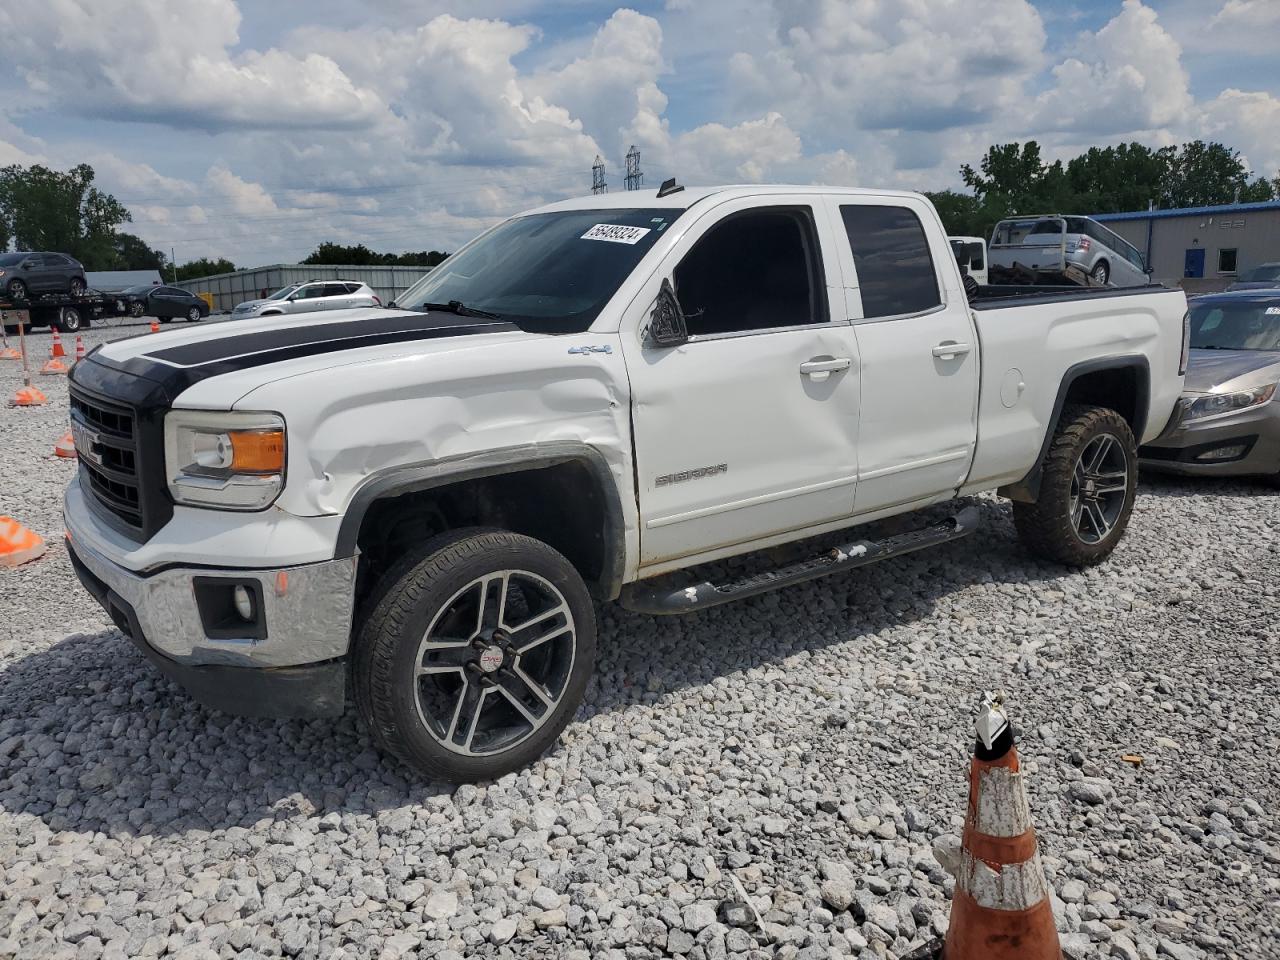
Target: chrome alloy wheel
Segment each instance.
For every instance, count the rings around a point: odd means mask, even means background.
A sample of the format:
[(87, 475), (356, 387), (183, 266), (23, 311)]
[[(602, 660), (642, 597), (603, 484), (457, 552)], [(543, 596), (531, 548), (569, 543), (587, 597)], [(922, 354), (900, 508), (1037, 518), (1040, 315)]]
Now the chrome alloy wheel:
[(1123, 512), (1128, 492), (1128, 464), (1121, 442), (1108, 432), (1094, 437), (1084, 448), (1074, 467), (1070, 493), (1071, 521), (1076, 534), (1082, 542), (1090, 544), (1098, 543), (1107, 537)]
[(573, 667), (576, 648), (576, 627), (568, 604), (561, 591), (544, 578), (525, 570), (500, 570), (477, 578), (457, 592), (438, 612), (423, 636), (415, 661), (414, 692), (418, 714), (425, 728), (445, 749), (467, 756), (481, 756), (506, 750), (529, 738), (549, 720), (566, 691)]

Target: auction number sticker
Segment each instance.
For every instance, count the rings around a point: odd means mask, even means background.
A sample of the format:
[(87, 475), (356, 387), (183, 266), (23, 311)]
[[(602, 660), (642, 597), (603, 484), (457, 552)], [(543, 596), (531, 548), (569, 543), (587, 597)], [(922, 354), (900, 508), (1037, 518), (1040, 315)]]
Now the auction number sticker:
[(1270, 307), (1265, 311), (1266, 315), (1280, 315), (1280, 307)]
[(605, 224), (596, 224), (582, 235), (582, 239), (621, 243), (631, 245), (636, 243), (652, 230), (649, 228), (625, 225)]

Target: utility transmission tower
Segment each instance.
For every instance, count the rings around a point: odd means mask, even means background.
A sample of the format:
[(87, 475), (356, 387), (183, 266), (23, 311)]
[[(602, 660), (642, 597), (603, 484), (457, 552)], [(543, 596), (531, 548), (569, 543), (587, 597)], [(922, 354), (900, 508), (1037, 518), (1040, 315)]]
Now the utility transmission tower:
[(625, 157), (626, 164), (625, 189), (629, 191), (638, 190), (643, 182), (643, 174), (640, 168), (640, 152), (636, 146), (632, 145)]
[(592, 194), (599, 194), (607, 193), (608, 189), (605, 179), (605, 165), (603, 159), (598, 154), (592, 167)]

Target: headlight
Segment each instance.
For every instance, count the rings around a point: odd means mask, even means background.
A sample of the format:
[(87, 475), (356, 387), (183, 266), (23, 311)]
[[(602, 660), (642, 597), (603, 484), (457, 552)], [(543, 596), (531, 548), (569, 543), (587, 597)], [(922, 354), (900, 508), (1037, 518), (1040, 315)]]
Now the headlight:
[(1230, 413), (1269, 402), (1275, 393), (1276, 384), (1268, 384), (1251, 390), (1205, 396), (1197, 398), (1188, 406), (1183, 420), (1196, 420)]
[(166, 477), (169, 490), (175, 502), (186, 505), (248, 511), (264, 509), (276, 500), (283, 486), (286, 458), (285, 423), (279, 415), (270, 413), (216, 412), (173, 410), (165, 418)]

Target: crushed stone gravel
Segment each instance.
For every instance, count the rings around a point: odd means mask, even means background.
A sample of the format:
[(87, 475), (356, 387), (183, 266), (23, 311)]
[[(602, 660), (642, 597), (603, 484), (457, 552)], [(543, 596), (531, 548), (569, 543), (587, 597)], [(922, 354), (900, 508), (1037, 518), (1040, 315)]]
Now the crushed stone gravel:
[[(962, 829), (971, 715), (983, 688), (1006, 690), (1068, 958), (1280, 958), (1280, 770), (1276, 619), (1280, 608), (1280, 495), (1262, 484), (1144, 478), (1129, 533), (1110, 563), (1079, 573), (1032, 561), (1015, 542), (1007, 504), (981, 499), (983, 528), (956, 544), (684, 618), (655, 619), (601, 607), (598, 670), (583, 708), (557, 747), (535, 765), (486, 786), (425, 784), (376, 754), (355, 721), (278, 722), (232, 718), (199, 707), (149, 667), (74, 581), (61, 541), (60, 496), (76, 467), (51, 453), (68, 417), (64, 381), (42, 376), (48, 407), (0, 410), (0, 507), (49, 539), (49, 554), (0, 578), (0, 958), (394, 958), (398, 957), (757, 958), (897, 957), (945, 930), (953, 881), (939, 863)], [(86, 345), (146, 330), (137, 326), (87, 332)], [(0, 360), (0, 392), (16, 391), (18, 364)], [(30, 340), (43, 361), (48, 334)]]

